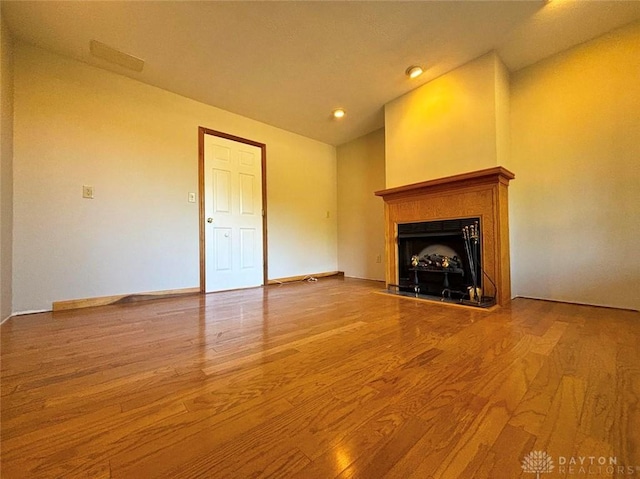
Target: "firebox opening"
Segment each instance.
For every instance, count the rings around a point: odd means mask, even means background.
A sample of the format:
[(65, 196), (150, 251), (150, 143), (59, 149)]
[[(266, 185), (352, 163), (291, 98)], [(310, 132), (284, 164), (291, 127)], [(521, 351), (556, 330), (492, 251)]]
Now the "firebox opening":
[[(413, 295), (474, 304), (493, 303), (493, 297), (489, 297), (483, 286), (484, 281), (482, 267), (481, 240), (478, 235), (475, 250), (473, 240), (465, 242), (463, 230), (477, 228), (481, 232), (480, 217), (398, 224), (398, 263), (399, 283), (397, 287), (398, 292)], [(474, 284), (478, 295), (474, 298)]]

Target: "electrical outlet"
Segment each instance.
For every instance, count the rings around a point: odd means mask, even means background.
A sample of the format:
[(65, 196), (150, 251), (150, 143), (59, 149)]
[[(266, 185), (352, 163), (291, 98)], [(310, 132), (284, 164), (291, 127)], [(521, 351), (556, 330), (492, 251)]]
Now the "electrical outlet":
[(93, 199), (94, 197), (94, 188), (93, 186), (83, 185), (83, 192), (82, 194), (83, 198), (88, 199)]
[(195, 203), (196, 201), (196, 194), (192, 192), (189, 192), (188, 195), (188, 202), (191, 203)]

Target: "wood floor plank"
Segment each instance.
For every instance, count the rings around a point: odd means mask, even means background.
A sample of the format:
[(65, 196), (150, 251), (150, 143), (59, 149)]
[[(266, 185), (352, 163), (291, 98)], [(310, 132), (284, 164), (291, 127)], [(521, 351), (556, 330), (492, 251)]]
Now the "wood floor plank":
[(536, 438), (523, 429), (513, 427), (507, 424), (503, 429), (497, 439), (488, 451), (480, 458), (482, 462), (479, 467), (475, 470), (474, 477), (478, 479), (488, 479), (501, 477), (510, 478), (518, 478), (523, 472), (520, 462), (512, 460), (514, 457), (521, 458), (532, 451), (535, 443)]
[[(320, 281), (41, 314), (12, 318), (0, 327), (0, 441), (3, 478), (227, 478), (262, 477), (305, 478), (493, 478), (530, 477), (521, 468), (523, 456), (534, 450), (548, 451), (557, 463), (560, 456), (615, 456), (620, 464), (640, 464), (640, 313), (519, 298), (493, 311), (446, 307), (437, 303), (404, 300), (380, 293), (381, 283), (343, 278), (327, 278)], [(572, 477), (568, 472), (555, 471), (557, 477)]]
[(214, 416), (199, 411), (171, 417), (158, 423), (150, 435), (126, 448), (115, 452), (111, 457), (112, 478), (151, 477), (167, 477), (169, 471), (178, 471), (186, 464), (196, 461), (221, 447), (225, 443), (234, 441), (237, 437), (245, 435), (264, 422), (268, 422), (291, 410), (292, 406), (284, 400), (266, 402), (256, 400), (245, 403), (239, 407)]
[[(456, 446), (477, 416), (483, 411), (487, 404), (487, 400), (461, 391), (451, 396), (436, 397), (420, 415), (429, 425), (429, 430), (401, 460), (395, 464), (389, 472), (388, 477), (400, 479), (413, 477), (418, 478), (435, 477), (436, 471), (444, 462), (447, 457)], [(469, 463), (465, 462), (465, 467)]]
[(586, 382), (573, 376), (567, 375), (562, 377), (560, 384), (536, 441), (535, 450), (542, 450), (550, 454), (558, 456), (571, 456), (567, 452), (573, 450), (577, 435), (580, 418), (582, 414), (585, 401)]

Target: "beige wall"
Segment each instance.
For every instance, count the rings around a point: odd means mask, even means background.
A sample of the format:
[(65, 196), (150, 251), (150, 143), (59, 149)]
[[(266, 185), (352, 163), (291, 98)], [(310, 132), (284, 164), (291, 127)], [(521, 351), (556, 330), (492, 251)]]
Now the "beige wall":
[(508, 85), (506, 69), (495, 53), (491, 52), (408, 93), (385, 105), (386, 155), (386, 184), (388, 188), (496, 166), (506, 156), (507, 140), (508, 107), (503, 104), (508, 98)]
[[(337, 270), (336, 171), (335, 148), (54, 54), (18, 42), (15, 49), (14, 254), (14, 307), (16, 311), (49, 309), (53, 301), (109, 295), (192, 287), (199, 285), (198, 205), (186, 202), (188, 193), (198, 191), (197, 130), (199, 125), (267, 143), (269, 278)], [(80, 193), (84, 184), (95, 186), (95, 200), (83, 200)]]
[(10, 316), (12, 312), (12, 269), (13, 203), (13, 48), (9, 32), (1, 18), (0, 20), (0, 55), (1, 59), (0, 70), (0, 163), (0, 268), (0, 322)]
[(269, 277), (274, 278), (337, 271), (337, 184), (336, 151), (334, 147), (265, 125), (269, 132), (259, 137), (267, 144), (268, 170), (267, 176), (268, 210)]
[(495, 97), (496, 119), (496, 165), (492, 166), (503, 166), (508, 168), (510, 157), (510, 75), (508, 70), (502, 61), (496, 55), (495, 70)]
[(385, 147), (384, 128), (337, 147), (338, 177), (338, 267), (346, 276), (377, 280), (385, 280), (384, 262), (384, 207), (382, 199), (374, 196), (374, 192), (385, 188)]
[(640, 134), (640, 22), (584, 44), (513, 74), (511, 88), (512, 157), (509, 165), (518, 176), (510, 187), (510, 209), (512, 276), (513, 291), (517, 295), (640, 309)]

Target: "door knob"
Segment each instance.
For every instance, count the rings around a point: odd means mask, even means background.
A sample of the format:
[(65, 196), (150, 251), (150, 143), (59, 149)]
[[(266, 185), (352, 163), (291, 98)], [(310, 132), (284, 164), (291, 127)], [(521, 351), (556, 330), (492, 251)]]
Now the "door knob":
[(213, 223), (213, 219), (212, 217), (208, 217), (207, 220), (208, 223)]

